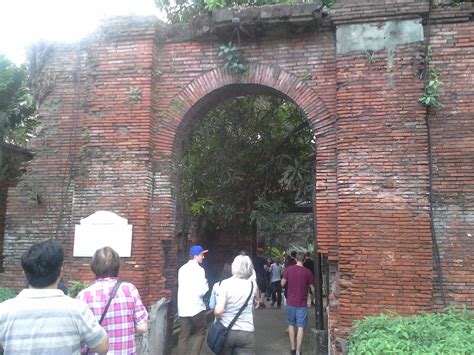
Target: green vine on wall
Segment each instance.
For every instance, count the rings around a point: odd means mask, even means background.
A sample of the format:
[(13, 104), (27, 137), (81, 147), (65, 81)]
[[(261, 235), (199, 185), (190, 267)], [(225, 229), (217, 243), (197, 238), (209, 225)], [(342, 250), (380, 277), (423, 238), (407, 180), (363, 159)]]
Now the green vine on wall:
[(141, 89), (137, 87), (132, 87), (131, 85), (128, 89), (128, 101), (132, 103), (136, 103), (141, 100), (142, 94)]
[(223, 57), (225, 61), (224, 68), (228, 69), (234, 72), (239, 74), (243, 74), (247, 72), (247, 69), (241, 60), (241, 54), (239, 49), (231, 42), (229, 42), (228, 45), (224, 45), (219, 47), (219, 52), (218, 56)]
[(323, 9), (326, 11), (328, 11), (335, 5), (336, 1), (337, 0), (323, 0), (322, 2), (323, 6)]
[(441, 95), (440, 86), (441, 88), (441, 82), (439, 81), (440, 71), (436, 68), (431, 68), (428, 81), (425, 87), (424, 94), (417, 100), (426, 107), (431, 108), (443, 108), (444, 106), (438, 99)]
[[(438, 100), (441, 95), (441, 87), (442, 83), (439, 79), (441, 74), (440, 70), (434, 67), (429, 69), (429, 74), (427, 81), (425, 85), (424, 92), (418, 100), (421, 104), (428, 108), (442, 108), (445, 106)], [(425, 51), (424, 62), (425, 65), (428, 69), (431, 60), (432, 50), (432, 46), (427, 46)]]
[(375, 63), (375, 52), (372, 50), (367, 50), (365, 53), (365, 58), (368, 64), (372, 64)]

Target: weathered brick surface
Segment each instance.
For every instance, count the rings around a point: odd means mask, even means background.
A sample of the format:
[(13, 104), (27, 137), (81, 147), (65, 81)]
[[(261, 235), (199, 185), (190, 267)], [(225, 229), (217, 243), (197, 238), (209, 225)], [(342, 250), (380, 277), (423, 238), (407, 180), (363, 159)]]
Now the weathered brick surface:
[(338, 138), (337, 142), (338, 162), (338, 201), (339, 285), (338, 294), (340, 323), (336, 326), (345, 329), (361, 314), (376, 314), (385, 309), (395, 309), (402, 313), (431, 309), (431, 247), (428, 205), (428, 173), (426, 128), (424, 123), (425, 109), (416, 103), (424, 83), (416, 77), (418, 66), (416, 58), (422, 49), (421, 43), (404, 47), (398, 46), (393, 54), (394, 60), (390, 61), (386, 51), (375, 52), (373, 64), (368, 62), (364, 53), (356, 52), (337, 56), (337, 72), (339, 88), (337, 95)]
[[(428, 138), (426, 116), (432, 128), (434, 209), (434, 219), (440, 252), (444, 287), (450, 303), (463, 303), (472, 308), (474, 297), (473, 230), (474, 201), (472, 120), (474, 27), (471, 20), (473, 6), (438, 8), (432, 13), (431, 40), (433, 47), (433, 64), (442, 70), (444, 109), (428, 113), (417, 101), (423, 91), (423, 82), (419, 77), (424, 44), (420, 41), (374, 52), (372, 64), (364, 51), (337, 54), (334, 27), (327, 26), (330, 18), (334, 25), (401, 19), (427, 18), (428, 0), (386, 0), (383, 5), (368, 1), (339, 1), (318, 32), (288, 33), (280, 38), (242, 39), (242, 52), (249, 70), (245, 75), (237, 75), (223, 69), (223, 59), (218, 57), (218, 47), (229, 40), (217, 40), (214, 34), (203, 40), (165, 39), (163, 25), (149, 18), (139, 20), (117, 19), (78, 47), (64, 47), (56, 50), (42, 74), (54, 84), (42, 107), (43, 130), (35, 142), (36, 155), (22, 181), (9, 192), (4, 248), (5, 272), (0, 274), (0, 283), (19, 289), (23, 283), (18, 261), (20, 253), (36, 241), (53, 236), (62, 240), (66, 247), (66, 279), (91, 279), (86, 259), (72, 258), (73, 226), (96, 210), (110, 210), (129, 220), (134, 229), (132, 257), (125, 260), (122, 277), (137, 284), (148, 306), (160, 297), (175, 298), (177, 284), (178, 242), (180, 220), (179, 183), (173, 167), (194, 123), (211, 108), (226, 99), (237, 95), (266, 93), (286, 98), (301, 107), (314, 131), (317, 151), (316, 188), (317, 233), (320, 252), (329, 256), (331, 275), (329, 319), (332, 340), (349, 332), (353, 320), (388, 308), (403, 313), (439, 308), (441, 300), (433, 262), (430, 224)], [(216, 259), (223, 258), (222, 249), (228, 244), (218, 236), (207, 244), (215, 248)], [(40, 205), (29, 198), (28, 193), (34, 186), (45, 192)], [(246, 241), (233, 239), (235, 249)]]
[[(474, 143), (473, 128), (474, 116), (472, 104), (474, 97), (474, 27), (471, 22), (462, 24), (441, 24), (432, 26), (431, 30), (433, 53), (431, 65), (441, 71), (442, 93), (440, 100), (444, 103), (445, 107), (429, 114), (431, 128), (433, 159), (433, 216), (440, 253), (444, 288), (448, 304), (462, 304), (474, 309), (474, 183)], [(436, 271), (434, 277), (435, 294), (433, 299), (437, 308), (443, 307)]]

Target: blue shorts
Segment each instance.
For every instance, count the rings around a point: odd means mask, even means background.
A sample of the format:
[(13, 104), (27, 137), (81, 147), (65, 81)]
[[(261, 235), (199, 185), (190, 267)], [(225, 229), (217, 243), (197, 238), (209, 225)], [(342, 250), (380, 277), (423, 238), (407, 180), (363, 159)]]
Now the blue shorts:
[(287, 306), (287, 312), (286, 310), (288, 324), (299, 327), (304, 328), (307, 322), (308, 315), (308, 311), (307, 307), (296, 307), (288, 305)]

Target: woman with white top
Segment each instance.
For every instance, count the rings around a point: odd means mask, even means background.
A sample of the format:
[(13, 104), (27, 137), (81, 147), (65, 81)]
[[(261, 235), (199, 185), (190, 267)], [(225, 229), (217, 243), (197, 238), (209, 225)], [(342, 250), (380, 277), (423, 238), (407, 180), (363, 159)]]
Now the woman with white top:
[(232, 277), (222, 281), (218, 293), (216, 306), (214, 310), (214, 314), (222, 323), (226, 328), (245, 303), (250, 293), (250, 298), (247, 304), (233, 326), (228, 333), (222, 350), (220, 355), (234, 354), (237, 355), (244, 355), (255, 354), (255, 343), (253, 316), (252, 307), (257, 287), (256, 282), (251, 280), (253, 272), (253, 265), (251, 260), (248, 256), (238, 255), (234, 260), (232, 264)]

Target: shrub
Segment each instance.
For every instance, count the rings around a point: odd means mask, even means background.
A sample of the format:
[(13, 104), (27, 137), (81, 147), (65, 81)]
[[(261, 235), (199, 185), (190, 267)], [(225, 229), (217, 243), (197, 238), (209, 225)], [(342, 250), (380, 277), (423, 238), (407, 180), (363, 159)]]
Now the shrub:
[(355, 330), (349, 339), (349, 354), (474, 354), (474, 312), (466, 310), (457, 310), (449, 307), (445, 312), (428, 314), (424, 313), (408, 317), (402, 317), (395, 314), (383, 314), (379, 316), (366, 317), (363, 321), (354, 321)]
[(0, 288), (0, 302), (2, 302), (8, 299), (13, 298), (17, 295), (15, 292), (7, 288), (1, 287)]
[(68, 289), (68, 296), (75, 298), (78, 294), (81, 291), (86, 288), (90, 286), (90, 284), (88, 283), (83, 282), (79, 281), (70, 281), (69, 284), (70, 287)]

